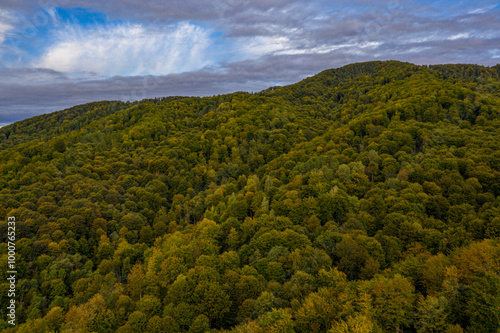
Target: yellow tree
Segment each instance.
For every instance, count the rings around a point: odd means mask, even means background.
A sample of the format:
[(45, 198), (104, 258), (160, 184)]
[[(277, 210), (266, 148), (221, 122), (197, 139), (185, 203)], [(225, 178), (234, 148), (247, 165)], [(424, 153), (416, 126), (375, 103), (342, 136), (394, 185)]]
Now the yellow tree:
[(142, 297), (146, 283), (144, 268), (141, 263), (136, 263), (132, 268), (128, 275), (126, 288), (128, 292), (132, 299), (136, 300), (140, 300)]
[(402, 332), (402, 327), (409, 324), (413, 308), (415, 298), (414, 287), (408, 279), (397, 274), (392, 278), (388, 278), (381, 276), (367, 282), (368, 289), (367, 292), (372, 296), (372, 305), (374, 312), (375, 318), (379, 321), (383, 328), (393, 328), (398, 332)]

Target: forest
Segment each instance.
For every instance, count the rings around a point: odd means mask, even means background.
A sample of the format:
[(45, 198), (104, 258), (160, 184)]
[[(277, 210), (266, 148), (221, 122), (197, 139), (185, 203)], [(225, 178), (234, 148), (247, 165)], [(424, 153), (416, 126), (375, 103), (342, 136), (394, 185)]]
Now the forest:
[[(356, 63), (322, 72), (295, 84), (252, 93), (241, 92), (209, 97), (172, 97), (130, 102), (96, 102), (22, 121), (0, 129), (0, 328), (4, 332), (211, 332), (232, 333), (255, 332), (318, 332), (339, 333), (402, 332), (499, 333), (500, 325), (500, 66), (452, 65), (421, 66), (395, 61)], [(8, 220), (12, 215), (16, 221), (16, 326), (8, 323)]]

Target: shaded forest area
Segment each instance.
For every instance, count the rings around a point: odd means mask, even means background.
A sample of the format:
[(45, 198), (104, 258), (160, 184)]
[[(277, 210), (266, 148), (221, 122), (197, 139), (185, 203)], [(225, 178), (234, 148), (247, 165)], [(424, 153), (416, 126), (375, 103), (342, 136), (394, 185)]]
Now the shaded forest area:
[[(289, 86), (272, 88), (252, 94), (242, 92), (205, 98), (183, 97), (130, 102), (96, 102), (26, 120), (0, 129), (0, 267), (7, 267), (7, 216), (16, 216), (17, 326), (8, 325), (6, 307), (0, 308), (0, 328), (5, 332), (335, 332), (499, 332), (500, 320), (500, 66), (448, 65), (422, 66), (392, 61), (361, 63), (329, 70)], [(0, 271), (0, 304), (9, 304), (6, 268)]]

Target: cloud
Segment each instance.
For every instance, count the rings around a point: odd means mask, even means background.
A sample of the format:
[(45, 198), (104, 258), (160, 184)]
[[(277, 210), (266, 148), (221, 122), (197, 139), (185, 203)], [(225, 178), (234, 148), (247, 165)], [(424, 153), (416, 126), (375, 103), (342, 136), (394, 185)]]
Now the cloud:
[(66, 26), (57, 32), (57, 42), (50, 46), (34, 66), (77, 75), (84, 73), (93, 73), (103, 77), (118, 75), (128, 75), (165, 74), (196, 70), (212, 63), (213, 59), (205, 57), (209, 54), (210, 38), (210, 33), (205, 29), (190, 23), (181, 23), (176, 26), (164, 27), (150, 27), (139, 24), (125, 24), (109, 26), (99, 26), (91, 28), (85, 28), (78, 26)]
[(11, 21), (11, 16), (9, 12), (0, 8), (0, 45), (4, 42), (6, 35), (7, 32), (13, 28), (10, 21)]
[(494, 4), (496, 5), (492, 5), (485, 7), (484, 7), (473, 9), (468, 12), (471, 14), (482, 14), (491, 10), (495, 8), (498, 5)]
[(5, 39), (6, 32), (12, 28), (13, 27), (4, 22), (0, 22), (0, 44), (2, 44)]
[[(69, 79), (62, 73), (54, 71), (49, 69), (29, 68), (18, 68), (16, 69), (0, 68), (0, 76), (5, 84), (14, 85), (31, 84), (29, 85), (38, 84), (45, 84), (48, 82), (54, 83), (57, 82), (64, 82)], [(1, 92), (0, 96), (2, 96)]]

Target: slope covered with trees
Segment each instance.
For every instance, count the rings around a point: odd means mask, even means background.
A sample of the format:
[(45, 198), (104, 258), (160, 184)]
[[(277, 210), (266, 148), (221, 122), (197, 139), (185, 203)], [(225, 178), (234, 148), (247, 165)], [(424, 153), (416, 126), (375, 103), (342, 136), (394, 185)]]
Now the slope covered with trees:
[[(0, 327), (10, 332), (337, 332), (497, 332), (500, 324), (500, 93), (499, 69), (468, 65), (419, 66), (394, 61), (361, 63), (329, 70), (287, 87), (274, 87), (257, 94), (235, 93), (222, 96), (145, 101), (96, 117), (76, 128), (53, 129), (41, 140), (20, 139), (4, 145), (0, 155), (0, 256), (3, 268), (7, 262), (7, 216), (17, 217), (18, 325), (13, 328), (6, 321), (6, 308), (0, 309)], [(13, 126), (28, 139), (33, 129), (62, 126), (56, 114)], [(8, 285), (5, 270), (0, 271), (0, 304), (6, 304)]]

